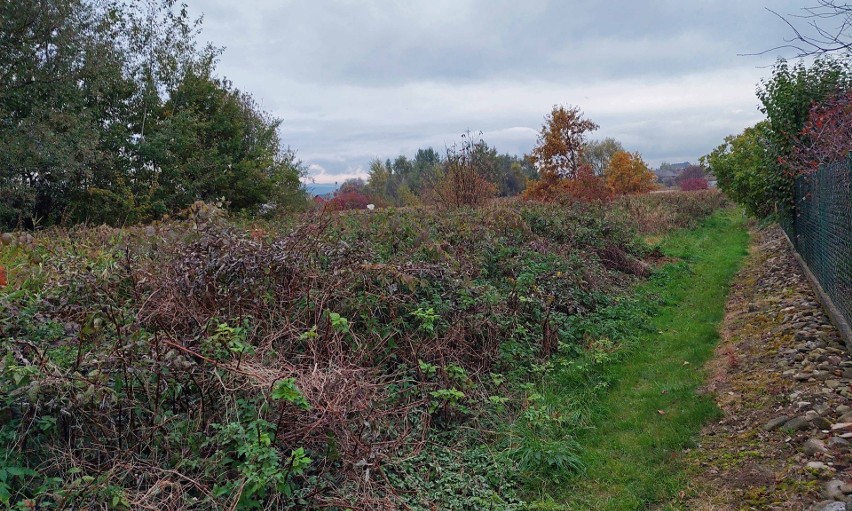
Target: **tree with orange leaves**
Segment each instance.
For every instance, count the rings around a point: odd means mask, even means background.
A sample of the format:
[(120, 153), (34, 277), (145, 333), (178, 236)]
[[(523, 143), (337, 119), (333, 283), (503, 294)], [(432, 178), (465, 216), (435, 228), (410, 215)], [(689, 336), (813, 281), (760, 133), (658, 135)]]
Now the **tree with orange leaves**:
[(638, 152), (632, 153), (624, 151), (614, 153), (604, 174), (608, 188), (616, 195), (621, 195), (647, 192), (656, 188), (656, 176), (648, 167)]
[(586, 133), (597, 129), (598, 125), (591, 120), (583, 119), (583, 115), (579, 108), (571, 106), (567, 107), (556, 105), (547, 117), (540, 131), (537, 145), (533, 150), (529, 158), (539, 171), (540, 179), (531, 183), (524, 192), (524, 198), (542, 201), (555, 201), (567, 195), (583, 201), (606, 200), (609, 194), (604, 182), (592, 172), (591, 167), (585, 162), (583, 157), (586, 144)]
[(553, 176), (570, 179), (578, 177), (579, 170), (583, 162), (583, 153), (586, 140), (586, 133), (598, 129), (598, 125), (590, 120), (582, 118), (583, 114), (578, 107), (571, 106), (567, 107), (556, 105), (546, 119), (539, 134), (537, 145), (531, 153), (530, 158), (537, 168), (542, 178)]

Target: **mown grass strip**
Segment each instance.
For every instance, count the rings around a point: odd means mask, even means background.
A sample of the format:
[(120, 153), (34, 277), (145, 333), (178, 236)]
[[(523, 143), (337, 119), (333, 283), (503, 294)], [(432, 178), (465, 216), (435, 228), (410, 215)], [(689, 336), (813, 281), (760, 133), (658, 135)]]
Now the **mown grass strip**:
[[(693, 443), (702, 425), (719, 413), (710, 397), (696, 395), (696, 389), (706, 379), (702, 365), (711, 357), (718, 340), (718, 325), (722, 318), (729, 285), (747, 252), (748, 236), (741, 211), (730, 209), (716, 214), (695, 230), (674, 232), (660, 242), (663, 252), (686, 263), (638, 289), (639, 297), (657, 297), (663, 302), (651, 319), (651, 328), (639, 334), (632, 349), (618, 361), (607, 365), (602, 378), (609, 386), (591, 412), (591, 425), (576, 438), (581, 447), (579, 456), (586, 469), (567, 484), (548, 487), (532, 507), (536, 509), (621, 510), (657, 509), (684, 487), (684, 476), (679, 458), (681, 451)], [(548, 392), (547, 400), (571, 404), (584, 397), (567, 390), (559, 394)], [(567, 382), (552, 381), (551, 389), (571, 389)], [(553, 378), (564, 377), (558, 373)]]

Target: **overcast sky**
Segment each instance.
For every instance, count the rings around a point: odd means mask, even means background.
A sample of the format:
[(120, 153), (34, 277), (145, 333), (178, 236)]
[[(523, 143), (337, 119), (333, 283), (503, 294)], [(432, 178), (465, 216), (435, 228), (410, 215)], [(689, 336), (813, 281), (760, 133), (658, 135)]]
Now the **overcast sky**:
[(725, 135), (738, 132), (761, 119), (754, 92), (759, 79), (768, 76), (775, 56), (744, 57), (737, 54), (762, 51), (782, 43), (790, 34), (783, 22), (765, 10), (767, 6), (783, 14), (797, 13), (808, 0), (660, 0), (656, 1), (492, 0), (371, 1), (367, 0), (190, 0), (191, 13), (204, 15), (202, 39), (226, 48), (217, 70), (238, 87), (252, 93), (264, 109), (283, 119), (282, 136), (307, 166), (316, 183), (333, 182), (356, 176), (365, 177), (370, 159), (412, 155), (420, 147), (444, 148), (466, 130), (483, 131), (483, 139), (502, 153), (525, 154), (533, 147), (543, 120), (554, 104), (576, 105), (601, 126), (590, 138), (615, 137), (629, 150), (640, 151), (648, 163), (695, 161), (718, 145)]

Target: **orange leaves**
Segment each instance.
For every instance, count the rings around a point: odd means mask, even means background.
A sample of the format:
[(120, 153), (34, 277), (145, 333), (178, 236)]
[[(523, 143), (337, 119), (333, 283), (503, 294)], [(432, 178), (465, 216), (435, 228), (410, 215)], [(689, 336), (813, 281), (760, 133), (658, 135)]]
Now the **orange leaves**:
[(574, 178), (578, 176), (581, 165), (586, 132), (596, 130), (599, 126), (591, 120), (582, 119), (583, 114), (578, 107), (572, 107), (554, 106), (552, 112), (547, 116), (539, 134), (537, 146), (532, 151), (530, 158), (536, 166), (543, 178), (549, 175), (565, 178)]
[(656, 188), (656, 177), (642, 159), (639, 153), (629, 153), (625, 151), (618, 151), (613, 155), (605, 172), (606, 184), (613, 194), (620, 195), (648, 192)]
[(584, 201), (607, 201), (611, 195), (602, 179), (594, 175), (590, 167), (582, 161), (585, 142), (585, 134), (598, 128), (597, 124), (590, 120), (582, 118), (583, 114), (578, 107), (554, 106), (541, 129), (537, 145), (532, 151), (530, 159), (539, 171), (541, 179), (530, 184), (524, 192), (524, 198), (542, 201), (555, 201), (567, 197)]
[(568, 197), (585, 202), (603, 202), (611, 199), (611, 194), (603, 179), (595, 175), (587, 165), (581, 165), (574, 178), (560, 178), (554, 175), (545, 175), (542, 179), (533, 182), (528, 186), (523, 195), (527, 199), (545, 202), (552, 202)]

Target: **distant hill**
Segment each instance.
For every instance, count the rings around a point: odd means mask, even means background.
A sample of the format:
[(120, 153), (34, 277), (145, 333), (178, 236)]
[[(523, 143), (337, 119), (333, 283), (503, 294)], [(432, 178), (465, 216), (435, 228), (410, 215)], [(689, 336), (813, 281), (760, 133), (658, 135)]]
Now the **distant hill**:
[(305, 186), (309, 195), (312, 197), (317, 196), (323, 196), (323, 197), (332, 195), (340, 186), (336, 183), (305, 183)]

